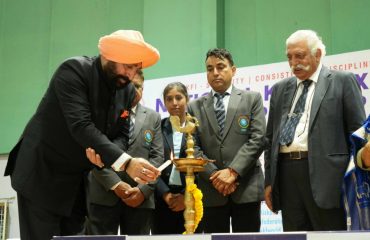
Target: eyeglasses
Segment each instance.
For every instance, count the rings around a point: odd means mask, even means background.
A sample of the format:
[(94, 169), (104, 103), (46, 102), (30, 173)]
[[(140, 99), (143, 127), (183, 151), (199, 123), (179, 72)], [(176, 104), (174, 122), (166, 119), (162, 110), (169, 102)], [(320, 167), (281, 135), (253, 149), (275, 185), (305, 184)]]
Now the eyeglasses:
[(306, 112), (301, 113), (301, 120), (304, 116), (305, 121), (304, 119), (305, 123), (304, 121), (304, 126), (301, 132), (299, 133), (297, 133), (297, 137), (303, 136), (302, 135), (305, 131), (309, 117), (308, 116), (308, 111), (304, 111)]

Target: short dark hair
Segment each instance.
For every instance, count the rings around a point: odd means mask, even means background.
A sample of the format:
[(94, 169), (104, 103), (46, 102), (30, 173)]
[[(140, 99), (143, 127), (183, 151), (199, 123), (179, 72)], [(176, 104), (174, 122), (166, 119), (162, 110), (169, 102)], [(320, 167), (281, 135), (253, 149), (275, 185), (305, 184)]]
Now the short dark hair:
[(228, 50), (221, 48), (213, 48), (208, 51), (206, 55), (206, 62), (209, 57), (213, 56), (220, 59), (227, 59), (232, 67), (233, 65), (234, 67), (234, 63), (233, 58), (231, 54)]
[(179, 82), (172, 82), (167, 85), (163, 91), (163, 99), (165, 100), (166, 97), (169, 91), (172, 91), (170, 90), (175, 89), (185, 96), (187, 101), (189, 101), (189, 98), (186, 86), (183, 83)]

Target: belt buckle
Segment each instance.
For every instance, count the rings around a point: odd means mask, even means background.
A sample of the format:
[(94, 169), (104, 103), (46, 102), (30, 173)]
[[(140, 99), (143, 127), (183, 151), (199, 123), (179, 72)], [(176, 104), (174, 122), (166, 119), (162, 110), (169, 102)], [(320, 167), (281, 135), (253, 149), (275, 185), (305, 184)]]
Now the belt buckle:
[(296, 152), (290, 152), (290, 159), (296, 159), (294, 160), (301, 159), (302, 159), (301, 152), (302, 151), (298, 151)]

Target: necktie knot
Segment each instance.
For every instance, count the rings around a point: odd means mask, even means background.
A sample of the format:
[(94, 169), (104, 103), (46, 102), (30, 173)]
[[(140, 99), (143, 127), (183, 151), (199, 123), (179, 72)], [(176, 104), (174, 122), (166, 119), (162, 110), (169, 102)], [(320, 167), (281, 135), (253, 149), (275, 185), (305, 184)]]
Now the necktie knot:
[(308, 80), (304, 80), (302, 83), (304, 87), (304, 88), (308, 88), (312, 82), (312, 80), (306, 79)]
[(218, 100), (221, 100), (227, 95), (229, 94), (227, 92), (221, 93), (216, 92), (214, 95)]

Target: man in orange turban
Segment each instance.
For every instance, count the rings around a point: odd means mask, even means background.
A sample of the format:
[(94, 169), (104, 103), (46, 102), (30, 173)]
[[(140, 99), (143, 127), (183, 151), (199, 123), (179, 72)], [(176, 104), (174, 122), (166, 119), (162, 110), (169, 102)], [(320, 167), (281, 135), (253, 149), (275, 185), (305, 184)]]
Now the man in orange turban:
[(102, 56), (111, 61), (119, 63), (131, 64), (142, 63), (142, 68), (146, 68), (155, 64), (159, 59), (159, 54), (158, 50), (149, 44), (144, 41), (143, 37), (140, 32), (132, 30), (119, 30), (109, 35), (100, 38), (98, 47)]
[(145, 68), (155, 64), (159, 59), (159, 53), (157, 49), (145, 42), (140, 32), (131, 30), (119, 30), (100, 39), (99, 44), (100, 56), (94, 57), (75, 57), (68, 59), (61, 64), (52, 77), (50, 84), (36, 112), (27, 125), (19, 141), (10, 153), (5, 175), (10, 175), (12, 186), (17, 192), (18, 200), (21, 239), (50, 239), (56, 235), (73, 235), (81, 232), (85, 217), (84, 174), (94, 166), (86, 159), (86, 153), (90, 161), (96, 165), (110, 167), (117, 171), (126, 171), (132, 178), (141, 183), (146, 183), (155, 180), (159, 174), (159, 170), (144, 159), (131, 157), (110, 140), (106, 135), (114, 133), (115, 126), (123, 111), (131, 107), (131, 101), (134, 88), (130, 82), (141, 68)]

